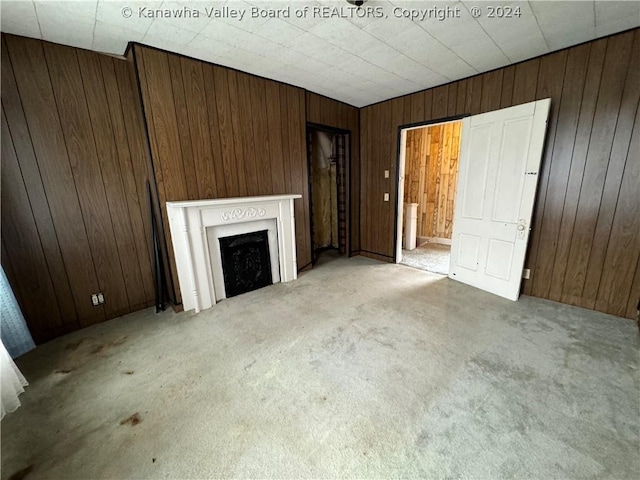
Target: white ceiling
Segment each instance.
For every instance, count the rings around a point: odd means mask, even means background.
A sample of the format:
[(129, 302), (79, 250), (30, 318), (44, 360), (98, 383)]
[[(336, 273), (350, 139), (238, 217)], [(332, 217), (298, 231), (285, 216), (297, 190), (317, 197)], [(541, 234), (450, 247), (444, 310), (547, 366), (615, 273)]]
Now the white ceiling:
[[(640, 25), (640, 2), (636, 0), (622, 1), (436, 1), (368, 0), (364, 7), (376, 8), (382, 18), (359, 18), (345, 0), (299, 0), (277, 1), (242, 0), (214, 1), (135, 0), (123, 1), (99, 0), (68, 1), (54, 0), (1, 0), (1, 30), (5, 32), (118, 55), (122, 55), (131, 40), (299, 86), (359, 107), (466, 77)], [(458, 18), (414, 20), (396, 17), (400, 12), (425, 10), (434, 7), (460, 13)], [(254, 7), (261, 9), (289, 9), (289, 18), (251, 18)], [(489, 18), (489, 8), (498, 6), (520, 9), (520, 17)], [(244, 13), (244, 18), (210, 18), (208, 8), (223, 11), (224, 6)], [(183, 10), (183, 18), (151, 18), (156, 9)], [(341, 7), (344, 17), (331, 16), (331, 7)], [(305, 18), (297, 18), (296, 12), (302, 13), (306, 6), (308, 10)], [(479, 6), (481, 15), (478, 19), (471, 15)], [(326, 14), (319, 7), (330, 7)]]

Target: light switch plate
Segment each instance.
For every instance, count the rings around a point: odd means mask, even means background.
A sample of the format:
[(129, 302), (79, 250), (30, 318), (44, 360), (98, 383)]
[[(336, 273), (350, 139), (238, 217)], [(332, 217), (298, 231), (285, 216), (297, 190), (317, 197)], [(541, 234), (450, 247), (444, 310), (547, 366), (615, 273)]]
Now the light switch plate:
[(384, 201), (388, 202), (389, 200), (389, 193), (385, 193), (384, 196)]
[(390, 173), (389, 170), (385, 170), (384, 173), (385, 178), (389, 178)]

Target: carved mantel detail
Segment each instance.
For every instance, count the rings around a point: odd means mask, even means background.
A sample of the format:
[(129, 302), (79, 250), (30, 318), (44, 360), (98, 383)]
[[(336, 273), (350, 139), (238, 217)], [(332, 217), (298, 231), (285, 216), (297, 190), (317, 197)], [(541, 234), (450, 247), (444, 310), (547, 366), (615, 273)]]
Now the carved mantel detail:
[(265, 209), (261, 208), (248, 207), (244, 209), (240, 208), (236, 208), (222, 213), (221, 217), (223, 221), (235, 220), (239, 220), (245, 218), (249, 218), (264, 217), (266, 213)]

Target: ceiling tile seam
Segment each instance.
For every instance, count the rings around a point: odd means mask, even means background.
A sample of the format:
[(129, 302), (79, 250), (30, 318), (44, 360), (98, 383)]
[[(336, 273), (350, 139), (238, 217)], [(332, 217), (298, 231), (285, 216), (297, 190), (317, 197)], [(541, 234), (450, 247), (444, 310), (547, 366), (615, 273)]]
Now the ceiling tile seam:
[[(432, 39), (443, 47), (462, 62), (475, 72), (479, 73), (477, 69), (471, 65), (448, 46), (441, 41), (436, 37), (434, 36), (420, 24), (414, 21), (413, 23), (421, 29)], [(398, 6), (390, 1), (389, 4)], [(438, 74), (446, 78), (443, 74)], [(421, 63), (423, 62), (418, 62)], [(449, 80), (452, 81), (454, 80)]]
[[(361, 57), (358, 56), (356, 57), (366, 63), (367, 63), (373, 67), (378, 68), (400, 79), (407, 81), (408, 80), (404, 78), (377, 65), (376, 65)], [(352, 72), (349, 72), (340, 68), (336, 67), (337, 70), (342, 71), (353, 74), (366, 80), (366, 78)], [(319, 40), (328, 42), (328, 41), (318, 36), (311, 32), (306, 32), (313, 36)], [(335, 47), (351, 55), (352, 55), (350, 51), (345, 50), (339, 46), (329, 42)], [(417, 88), (421, 86), (416, 84)], [(412, 80), (411, 83), (415, 83)]]
[[(402, 55), (408, 58), (421, 65), (430, 71), (434, 74), (444, 78), (449, 81), (452, 81), (452, 79), (441, 73), (437, 72), (427, 65), (426, 65), (419, 60), (399, 50), (385, 41), (379, 40), (383, 43), (398, 52)], [(421, 26), (414, 21), (413, 23), (423, 30), (429, 37), (439, 43), (454, 55), (457, 56), (457, 55), (441, 42), (433, 37), (430, 33)], [(357, 27), (364, 32), (377, 39), (377, 37), (375, 37), (368, 32), (364, 30), (361, 27)], [(387, 2), (393, 6), (397, 7), (399, 6), (391, 1)], [(412, 81), (412, 80), (404, 78), (407, 80)]]
[(531, 0), (528, 0), (527, 2), (536, 22), (536, 24), (541, 35), (543, 39), (547, 49), (547, 53), (548, 53), (552, 50), (551, 49), (544, 32), (541, 26), (540, 25), (539, 20), (532, 5), (531, 4)]
[[(488, 37), (494, 44), (502, 54), (505, 58), (506, 58), (512, 63), (514, 63), (514, 60), (502, 50), (502, 49), (497, 43), (494, 39), (486, 30), (483, 26), (478, 20), (474, 18), (474, 20), (477, 24)], [(467, 7), (464, 3), (465, 2), (460, 2), (465, 9), (469, 14), (473, 18)]]
[(95, 9), (94, 14), (94, 21), (92, 33), (92, 38), (91, 49), (94, 50), (95, 40), (95, 34), (97, 22), (97, 17), (98, 7), (100, 0), (97, 0)]
[[(441, 73), (437, 72), (430, 67), (426, 65), (407, 54), (398, 49), (394, 46), (390, 44), (385, 41), (380, 41), (386, 45), (393, 50), (397, 52), (401, 56), (406, 58), (422, 66), (426, 69), (430, 71), (432, 74), (440, 76), (450, 81), (452, 80), (445, 75)], [(400, 77), (412, 82), (413, 80), (404, 77)], [(363, 32), (368, 33), (363, 30)]]
[(36, 20), (38, 24), (38, 29), (40, 33), (40, 39), (44, 39), (44, 37), (42, 33), (39, 16), (38, 17), (37, 7), (34, 0), (31, 0), (31, 4), (34, 10), (35, 16), (36, 16)]

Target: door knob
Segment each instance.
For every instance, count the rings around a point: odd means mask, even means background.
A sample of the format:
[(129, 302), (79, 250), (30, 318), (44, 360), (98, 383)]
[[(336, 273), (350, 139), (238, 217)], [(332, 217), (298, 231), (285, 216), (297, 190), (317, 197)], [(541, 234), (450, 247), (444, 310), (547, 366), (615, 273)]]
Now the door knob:
[(520, 223), (517, 227), (518, 232), (519, 231), (523, 231), (525, 230), (525, 226), (521, 224)]

